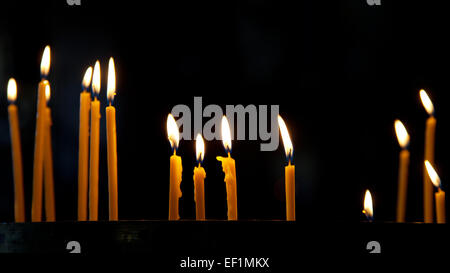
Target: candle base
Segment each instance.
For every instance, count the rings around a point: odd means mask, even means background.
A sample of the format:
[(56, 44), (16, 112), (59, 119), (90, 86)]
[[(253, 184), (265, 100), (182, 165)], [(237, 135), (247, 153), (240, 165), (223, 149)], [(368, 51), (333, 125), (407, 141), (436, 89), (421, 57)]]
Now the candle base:
[[(161, 254), (165, 257), (177, 257), (193, 255), (234, 255), (258, 253), (257, 257), (271, 257), (295, 266), (295, 263), (303, 252), (313, 255), (329, 255), (335, 257), (341, 255), (371, 255), (366, 247), (370, 241), (380, 242), (381, 253), (396, 255), (420, 254), (446, 247), (450, 242), (447, 224), (397, 223), (384, 223), (380, 222), (351, 224), (335, 224), (311, 223), (274, 220), (241, 220), (237, 221), (215, 220), (197, 221), (191, 220), (170, 221), (166, 220), (124, 221), (114, 222), (103, 221), (95, 222), (13, 223), (0, 223), (0, 253), (68, 253), (72, 251), (69, 242), (74, 241), (79, 242), (82, 254), (119, 253), (151, 253), (155, 256), (146, 256), (146, 260)], [(430, 240), (430, 234), (439, 234), (439, 240)]]

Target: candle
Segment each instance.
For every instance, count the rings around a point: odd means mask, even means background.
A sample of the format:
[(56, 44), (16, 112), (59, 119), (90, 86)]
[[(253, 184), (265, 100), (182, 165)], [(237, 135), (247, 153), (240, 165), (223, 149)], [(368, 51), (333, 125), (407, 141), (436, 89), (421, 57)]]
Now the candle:
[(45, 86), (50, 84), (45, 78), (47, 77), (50, 67), (50, 47), (46, 46), (43, 53), (40, 68), (42, 79), (38, 87), (38, 92), (37, 111), (36, 122), (35, 145), (33, 167), (33, 182), (32, 203), (31, 222), (40, 222), (42, 217), (42, 193), (43, 183), (42, 185), (43, 173), (44, 145), (45, 107)]
[(410, 138), (402, 122), (396, 119), (395, 124), (395, 129), (397, 137), (399, 144), (402, 149), (400, 153), (399, 161), (398, 180), (397, 205), (396, 222), (404, 222), (405, 220), (406, 203), (407, 195), (408, 174), (409, 158), (410, 156), (407, 148), (409, 144), (409, 140)]
[(201, 162), (203, 162), (205, 149), (203, 139), (199, 133), (196, 138), (196, 155), (198, 166), (194, 168), (194, 177), (193, 175), (194, 183), (194, 195), (196, 206), (196, 220), (205, 220), (205, 212), (204, 189), (204, 180), (206, 176), (206, 173), (203, 167), (201, 167)]
[[(434, 162), (435, 136), (436, 120), (434, 116), (434, 107), (432, 102), (424, 89), (420, 90), (420, 97), (423, 105), (429, 116), (426, 122), (425, 141), (424, 156), (424, 160), (428, 160), (432, 165)], [(424, 217), (424, 223), (433, 223), (433, 187), (429, 177), (424, 170), (423, 175), (423, 189), (424, 187), (423, 195)]]
[(371, 222), (373, 221), (373, 203), (371, 194), (369, 190), (366, 190), (364, 200), (364, 208), (362, 212), (364, 213), (370, 223)]
[(99, 174), (99, 163), (100, 119), (101, 118), (100, 111), (100, 102), (98, 98), (101, 88), (100, 65), (99, 61), (96, 61), (93, 74), (92, 87), (93, 99), (90, 103), (91, 112), (90, 147), (90, 157), (89, 180), (89, 221), (98, 221), (98, 196)]
[(230, 156), (231, 150), (231, 134), (228, 120), (227, 120), (226, 116), (223, 116), (221, 125), (222, 129), (222, 138), (223, 144), (228, 155), (228, 157), (217, 156), (216, 159), (222, 162), (223, 171), (225, 175), (224, 180), (226, 184), (227, 200), (228, 214), (227, 212), (228, 220), (238, 220), (237, 203), (236, 175), (235, 160)]
[(14, 190), (14, 206), (15, 222), (24, 222), (25, 220), (24, 194), (23, 181), (23, 171), (22, 158), (21, 147), (19, 123), (18, 113), (18, 109), (15, 104), (17, 96), (17, 88), (16, 81), (12, 78), (8, 80), (7, 93), (7, 97), (9, 102), (8, 111), (10, 130), (11, 144), (13, 164)]
[(436, 215), (436, 219), (437, 223), (446, 223), (445, 202), (445, 193), (442, 189), (441, 186), (441, 182), (439, 177), (437, 173), (428, 160), (425, 160), (425, 167), (429, 176), (431, 181), (437, 189), (438, 190), (435, 194)]
[(167, 127), (168, 138), (172, 149), (173, 149), (173, 154), (170, 158), (170, 177), (169, 200), (169, 220), (179, 220), (179, 208), (178, 210), (179, 203), (179, 199), (182, 195), (180, 185), (182, 178), (182, 164), (181, 157), (177, 156), (176, 152), (178, 148), (179, 140), (179, 132), (178, 127), (174, 118), (170, 113), (168, 116), (166, 125)]
[(112, 104), (114, 99), (115, 93), (116, 90), (114, 61), (112, 57), (109, 59), (108, 70), (107, 93), (107, 97), (109, 104), (106, 108), (106, 116), (107, 138), (108, 178), (109, 206), (109, 221), (118, 221), (118, 192), (117, 163), (117, 150), (116, 127), (116, 112), (115, 108)]
[(89, 143), (89, 116), (91, 99), (90, 98), (90, 93), (87, 91), (89, 87), (91, 81), (92, 73), (92, 67), (89, 67), (86, 71), (82, 82), (82, 86), (83, 90), (80, 94), (79, 133), (79, 151), (78, 174), (78, 221), (87, 221), (87, 193), (88, 177)]
[[(44, 175), (45, 180), (44, 187), (45, 193), (44, 197), (45, 201), (45, 214), (47, 222), (55, 222), (55, 204), (54, 189), (53, 166), (51, 140), (51, 124), (52, 126), (51, 112), (50, 108), (46, 105), (45, 112), (45, 120), (44, 133), (45, 137), (44, 142)], [(46, 102), (48, 103), (50, 96), (50, 86), (46, 84), (45, 88), (45, 92)]]
[(278, 115), (278, 123), (280, 130), (288, 164), (285, 168), (285, 181), (286, 203), (286, 220), (291, 221), (296, 221), (295, 210), (295, 166), (290, 164), (293, 157), (293, 146), (285, 123), (281, 116)]

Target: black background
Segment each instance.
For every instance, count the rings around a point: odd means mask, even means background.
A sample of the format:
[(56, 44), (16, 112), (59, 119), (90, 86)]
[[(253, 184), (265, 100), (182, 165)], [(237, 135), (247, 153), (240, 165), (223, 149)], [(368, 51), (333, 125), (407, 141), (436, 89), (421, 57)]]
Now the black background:
[[(358, 222), (364, 219), (361, 212), (365, 188), (372, 190), (376, 221), (392, 221), (395, 217), (398, 157), (399, 149), (393, 127), (396, 117), (403, 121), (411, 136), (411, 160), (406, 221), (420, 221), (422, 217), (422, 185), (424, 132), (427, 115), (421, 104), (418, 93), (424, 87), (429, 93), (437, 110), (436, 163), (445, 191), (450, 163), (447, 157), (450, 117), (446, 106), (448, 102), (449, 46), (447, 35), (449, 20), (446, 9), (436, 3), (404, 1), (382, 1), (382, 6), (369, 6), (365, 0), (339, 1), (304, 1), (294, 4), (265, 1), (164, 1), (157, 3), (146, 1), (82, 1), (81, 6), (70, 6), (64, 1), (1, 2), (0, 7), (0, 222), (13, 222), (13, 185), (6, 93), (8, 77), (15, 77), (18, 84), (18, 102), (24, 163), (27, 219), (30, 218), (36, 99), (41, 53), (46, 44), (52, 45), (52, 61), (49, 79), (52, 87), (53, 143), (57, 220), (75, 220), (77, 216), (78, 132), (80, 83), (85, 69), (99, 58), (102, 66), (102, 125), (101, 130), (99, 219), (108, 219), (105, 118), (103, 108), (106, 104), (106, 67), (109, 56), (115, 57), (117, 77), (117, 94), (115, 102), (117, 114), (119, 192), (119, 219), (166, 219), (168, 213), (169, 158), (171, 152), (165, 129), (166, 116), (176, 104), (193, 105), (194, 96), (203, 96), (203, 105), (218, 104), (224, 109), (227, 104), (278, 105), (293, 138), (296, 172), (297, 221)], [(275, 152), (260, 152), (260, 141), (234, 141), (232, 155), (236, 159), (238, 191), (238, 211), (240, 219), (284, 219), (284, 151), (281, 145)], [(222, 170), (215, 157), (225, 154), (221, 141), (206, 142), (206, 218), (226, 220), (226, 196)], [(195, 219), (192, 175), (195, 159), (194, 141), (181, 141), (178, 153), (183, 159), (182, 197), (179, 202), (181, 219)]]

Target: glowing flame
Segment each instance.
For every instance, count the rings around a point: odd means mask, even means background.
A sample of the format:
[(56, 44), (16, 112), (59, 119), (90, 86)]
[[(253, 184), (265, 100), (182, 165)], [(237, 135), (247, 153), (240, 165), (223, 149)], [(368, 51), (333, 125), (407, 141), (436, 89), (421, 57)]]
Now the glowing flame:
[(114, 99), (116, 88), (115, 68), (114, 63), (114, 59), (111, 57), (109, 60), (108, 68), (108, 72), (107, 91), (107, 98), (110, 102), (111, 101)]
[(83, 78), (82, 85), (85, 91), (86, 90), (89, 88), (89, 87), (91, 83), (92, 75), (92, 66), (88, 67), (85, 73)]
[(51, 85), (47, 84), (45, 86), (45, 96), (47, 104), (50, 99), (51, 93), (50, 86)]
[(228, 153), (231, 152), (231, 133), (229, 123), (225, 115), (222, 118), (221, 126), (222, 136), (222, 141), (225, 148)]
[(16, 82), (14, 78), (10, 78), (8, 82), (7, 91), (7, 98), (10, 103), (14, 103), (16, 101), (17, 95), (17, 86)]
[(423, 105), (425, 109), (429, 115), (433, 115), (434, 111), (434, 107), (432, 102), (428, 95), (424, 89), (421, 89), (420, 92), (420, 97)]
[(93, 74), (92, 79), (92, 89), (94, 93), (94, 94), (98, 95), (100, 93), (101, 85), (100, 66), (100, 64), (98, 60), (97, 60), (94, 66)]
[(430, 178), (430, 179), (434, 185), (434, 186), (439, 188), (441, 184), (440, 179), (437, 173), (433, 167), (428, 160), (425, 160), (425, 166), (428, 174)]
[(202, 137), (199, 133), (196, 138), (196, 157), (198, 162), (202, 162), (204, 158), (205, 148), (204, 142)]
[(50, 46), (47, 45), (44, 50), (41, 61), (40, 70), (42, 76), (45, 77), (48, 75), (50, 67)]
[(167, 129), (168, 137), (171, 147), (175, 149), (175, 151), (178, 147), (179, 141), (179, 130), (176, 122), (172, 114), (169, 114), (167, 120)]
[(373, 216), (373, 203), (371, 194), (369, 190), (366, 190), (364, 200), (364, 208), (363, 212), (366, 216), (367, 218), (371, 219)]
[(410, 139), (409, 135), (406, 129), (401, 121), (397, 120), (396, 119), (394, 126), (395, 124), (395, 129), (397, 137), (399, 144), (402, 148), (406, 148), (408, 146)]
[(286, 155), (286, 157), (290, 159), (292, 157), (293, 153), (293, 147), (289, 134), (287, 127), (284, 121), (280, 115), (278, 115), (278, 123), (280, 130), (285, 151)]

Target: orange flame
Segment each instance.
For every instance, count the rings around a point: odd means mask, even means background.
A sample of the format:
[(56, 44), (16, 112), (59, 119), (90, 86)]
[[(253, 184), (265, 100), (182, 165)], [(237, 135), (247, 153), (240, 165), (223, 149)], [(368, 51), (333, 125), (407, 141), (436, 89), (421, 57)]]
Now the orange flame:
[(44, 50), (41, 61), (40, 70), (42, 76), (45, 77), (48, 75), (50, 67), (50, 59), (51, 61), (50, 53), (50, 47), (51, 46), (47, 45)]
[(176, 122), (172, 114), (169, 114), (167, 120), (167, 129), (168, 137), (171, 147), (175, 149), (175, 151), (178, 147), (179, 141), (179, 130)]
[(8, 82), (7, 91), (7, 98), (10, 103), (14, 103), (16, 101), (17, 95), (17, 86), (16, 82), (14, 78), (10, 78)]

